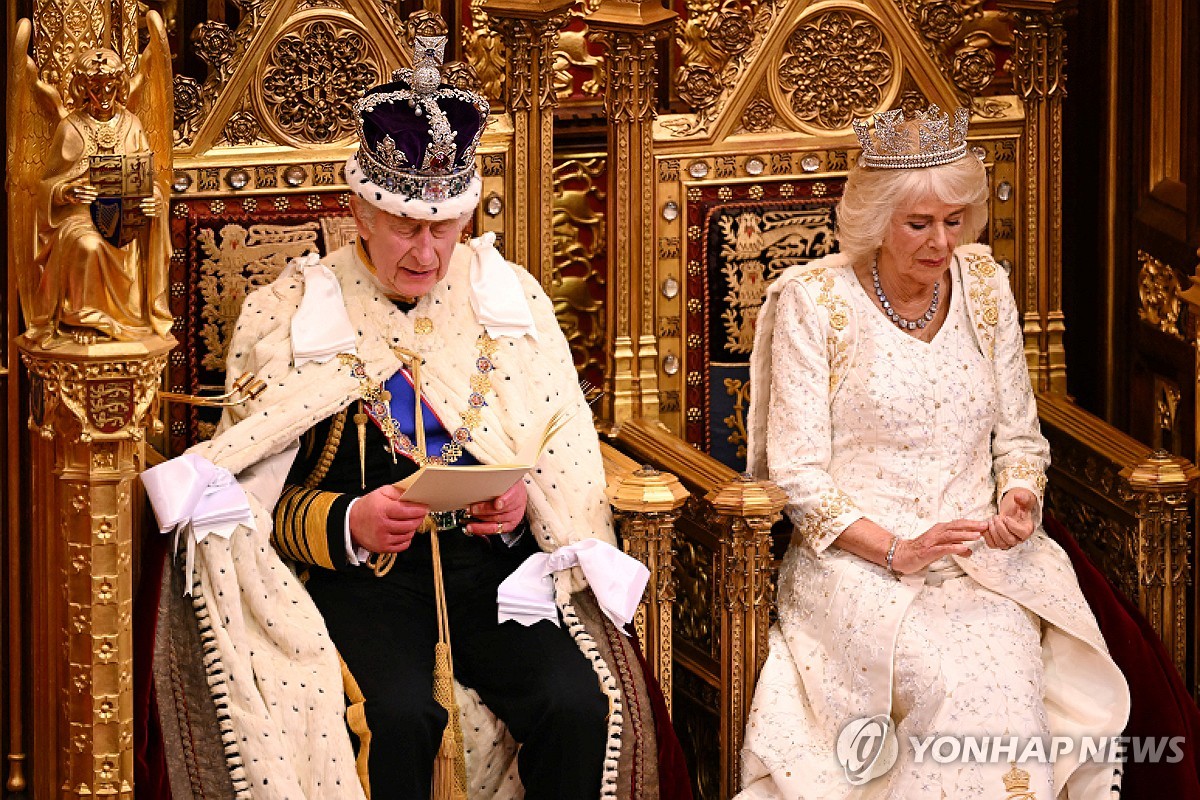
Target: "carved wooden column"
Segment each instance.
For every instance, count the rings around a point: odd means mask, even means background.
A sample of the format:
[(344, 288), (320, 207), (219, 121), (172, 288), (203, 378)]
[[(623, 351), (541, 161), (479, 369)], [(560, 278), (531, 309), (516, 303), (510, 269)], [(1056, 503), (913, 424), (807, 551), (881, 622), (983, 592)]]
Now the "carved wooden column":
[(501, 37), (505, 50), (506, 107), (512, 118), (514, 135), (514, 156), (512, 172), (507, 181), (506, 195), (515, 212), (511, 217), (515, 223), (511, 231), (506, 231), (505, 257), (524, 266), (539, 279), (548, 292), (554, 275), (553, 228), (553, 120), (557, 99), (553, 84), (553, 54), (558, 42), (558, 32), (574, 0), (486, 0), (484, 8)]
[(1023, 181), (1020, 199), (1025, 208), (1023, 275), (1017, 286), (1024, 286), (1024, 296), (1017, 299), (1024, 318), (1027, 359), (1036, 390), (1066, 393), (1066, 365), (1063, 338), (1065, 330), (1061, 287), (1062, 265), (1062, 149), (1063, 125), (1062, 102), (1066, 94), (1066, 19), (1074, 9), (1077, 0), (1001, 0), (1000, 7), (1011, 14), (1014, 22), (1012, 61), (1015, 84), (1024, 101), (1026, 118)]
[(602, 0), (586, 23), (608, 50), (605, 60), (606, 87), (605, 100), (608, 124), (607, 164), (610, 177), (607, 201), (609, 240), (607, 255), (606, 339), (611, 345), (606, 372), (605, 418), (614, 427), (635, 416), (658, 418), (657, 337), (655, 327), (655, 183), (652, 124), (656, 116), (656, 43), (674, 22), (677, 15), (655, 2), (629, 2), (625, 0)]
[(676, 477), (645, 465), (621, 480), (611, 498), (621, 530), (624, 550), (647, 566), (650, 572), (650, 583), (635, 616), (634, 625), (646, 659), (660, 685), (669, 712), (672, 706), (673, 613), (672, 608), (675, 597), (673, 552), (675, 523), (689, 494)]
[(31, 428), (40, 434), (32, 475), (35, 508), (31, 547), (31, 583), (37, 596), (31, 634), (34, 750), (40, 758), (57, 757), (57, 765), (44, 761), (35, 765), (33, 779), (34, 796), (76, 798), (102, 796), (133, 799), (132, 580), (134, 483), (142, 466), (147, 413), (174, 340), (169, 338), (133, 343), (88, 345), (70, 344), (47, 351), (21, 338), (18, 342), (31, 377)]
[(1186, 675), (1187, 643), (1187, 588), (1190, 578), (1189, 554), (1191, 544), (1190, 507), (1200, 470), (1186, 459), (1172, 455), (1164, 450), (1157, 450), (1136, 465), (1122, 470), (1120, 475), (1129, 488), (1122, 487), (1122, 495), (1136, 504), (1137, 533), (1136, 550), (1138, 605), (1160, 636), (1181, 675)]
[(717, 524), (728, 531), (721, 544), (717, 585), (725, 588), (722, 604), (721, 683), (728, 689), (722, 693), (720, 715), (721, 784), (724, 796), (732, 797), (739, 788), (739, 765), (738, 760), (756, 681), (767, 656), (771, 582), (770, 529), (787, 502), (786, 494), (771, 482), (757, 481), (744, 472), (739, 478), (710, 492), (705, 499), (712, 506)]

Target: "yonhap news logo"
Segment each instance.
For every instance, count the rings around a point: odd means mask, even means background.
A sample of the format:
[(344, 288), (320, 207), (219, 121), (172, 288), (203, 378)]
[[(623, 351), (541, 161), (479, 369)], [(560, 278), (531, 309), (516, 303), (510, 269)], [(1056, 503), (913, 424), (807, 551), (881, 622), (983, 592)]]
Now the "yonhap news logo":
[[(1011, 735), (983, 736), (932, 735), (904, 737), (903, 743), (910, 752), (912, 762), (945, 764), (964, 763), (1002, 764), (1053, 763), (1060, 758), (1071, 757), (1082, 763), (1178, 763), (1185, 758), (1185, 737), (1067, 737), (1055, 736), (1023, 737)], [(836, 755), (851, 785), (862, 785), (887, 772), (897, 761), (900, 745), (893, 721), (885, 714), (851, 720), (840, 732), (836, 745)]]
[(893, 722), (888, 715), (876, 715), (871, 717), (853, 720), (842, 729), (836, 744), (836, 754), (845, 771), (848, 782), (854, 785), (862, 785), (887, 772), (895, 763), (898, 753), (898, 745)]

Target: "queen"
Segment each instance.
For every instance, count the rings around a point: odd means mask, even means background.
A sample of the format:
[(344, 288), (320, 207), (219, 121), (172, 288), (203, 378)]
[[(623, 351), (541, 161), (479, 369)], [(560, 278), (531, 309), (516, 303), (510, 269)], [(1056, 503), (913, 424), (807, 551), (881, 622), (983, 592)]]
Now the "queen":
[[(170, 252), (161, 191), (154, 183), (149, 155), (151, 148), (138, 117), (124, 107), (130, 84), (122, 62), (111, 49), (83, 50), (72, 64), (68, 85), (69, 102), (76, 108), (58, 124), (47, 158), (46, 169), (39, 188), (38, 245), (35, 269), (40, 278), (31, 307), (28, 335), (48, 347), (68, 341), (87, 343), (100, 339), (129, 340), (167, 334), (172, 322), (166, 294), (166, 271)], [(103, 207), (96, 181), (97, 166), (106, 164), (128, 183), (128, 163), (140, 165), (144, 196), (130, 211), (122, 211), (121, 200)], [(116, 232), (116, 221), (103, 233), (96, 227), (97, 209), (106, 209), (141, 228), (127, 240)]]
[[(1078, 749), (1051, 762), (1036, 755), (1048, 737), (1119, 736), (1130, 710), (1127, 682), (1111, 658), (1065, 554), (1039, 524), (1050, 449), (1041, 434), (1025, 360), (1021, 323), (1005, 272), (976, 239), (986, 224), (985, 168), (966, 146), (968, 114), (961, 108), (952, 118), (933, 107), (908, 119), (898, 109), (854, 125), (864, 153), (849, 177), (837, 212), (840, 252), (786, 271), (771, 287), (759, 318), (753, 355), (749, 469), (785, 490), (794, 531), (778, 580), (778, 623), (771, 629), (769, 655), (757, 686), (745, 738), (742, 800), (844, 798), (1006, 798), (1014, 786), (1026, 797), (1109, 797), (1113, 765), (1080, 761)], [(977, 736), (1016, 743), (993, 758), (935, 758), (919, 744), (938, 736)]]

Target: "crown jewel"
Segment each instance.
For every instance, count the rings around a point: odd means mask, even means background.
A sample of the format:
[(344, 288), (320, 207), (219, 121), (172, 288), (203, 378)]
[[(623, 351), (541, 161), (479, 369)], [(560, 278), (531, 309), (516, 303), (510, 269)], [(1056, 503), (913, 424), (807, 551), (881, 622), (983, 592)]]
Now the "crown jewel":
[(956, 161), (967, 152), (966, 138), (970, 116), (965, 108), (954, 109), (953, 120), (935, 104), (923, 112), (919, 111), (907, 117), (902, 109), (896, 109), (873, 115), (874, 127), (872, 131), (870, 120), (853, 120), (852, 125), (862, 147), (862, 162), (868, 167), (894, 169), (931, 167)]
[(376, 202), (384, 202), (383, 193), (396, 195), (398, 201), (416, 200), (437, 205), (468, 192), (475, 177), (474, 155), (482, 136), (489, 110), (487, 101), (475, 92), (443, 81), (443, 62), (447, 41), (444, 22), (437, 18), (441, 30), (432, 35), (430, 30), (415, 31), (411, 41), (412, 67), (393, 71), (391, 82), (371, 89), (353, 106), (360, 145), (355, 159), (361, 171), (360, 184), (355, 190)]

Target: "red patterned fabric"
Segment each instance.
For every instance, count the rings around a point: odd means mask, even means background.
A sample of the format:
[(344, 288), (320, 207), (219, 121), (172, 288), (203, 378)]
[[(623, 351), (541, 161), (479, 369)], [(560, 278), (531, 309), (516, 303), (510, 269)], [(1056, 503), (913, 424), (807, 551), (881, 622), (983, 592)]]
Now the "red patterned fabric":
[(1125, 764), (1121, 800), (1200, 800), (1200, 752), (1196, 747), (1200, 726), (1200, 710), (1189, 694), (1165, 648), (1148, 622), (1131, 602), (1115, 589), (1087, 557), (1063, 525), (1047, 515), (1044, 526), (1048, 534), (1066, 550), (1077, 575), (1083, 592), (1095, 615), (1112, 656), (1129, 681), (1132, 701), (1130, 719), (1124, 735), (1131, 737), (1184, 737), (1184, 758), (1176, 764)]

